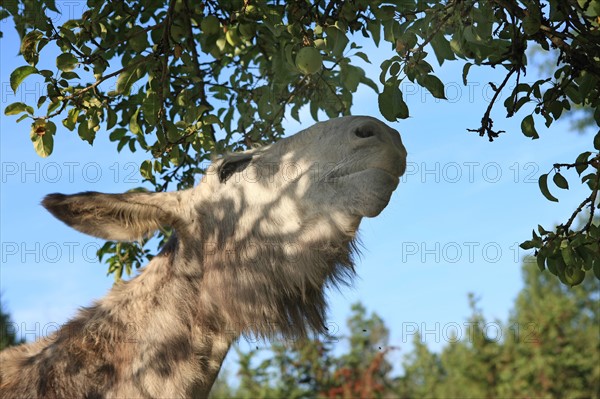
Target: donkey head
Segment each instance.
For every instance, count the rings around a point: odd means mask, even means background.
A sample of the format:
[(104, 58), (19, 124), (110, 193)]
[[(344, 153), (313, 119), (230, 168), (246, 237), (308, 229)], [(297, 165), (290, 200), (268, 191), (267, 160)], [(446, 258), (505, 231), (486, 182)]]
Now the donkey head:
[(243, 218), (274, 221), (273, 227), (279, 235), (282, 229), (291, 231), (309, 223), (324, 221), (350, 233), (356, 230), (361, 218), (377, 216), (386, 206), (406, 167), (406, 151), (397, 132), (378, 120), (370, 117), (344, 117), (319, 123), (293, 136), (283, 139), (272, 145), (244, 152), (229, 154), (215, 161), (208, 169), (200, 184), (192, 190), (166, 193), (145, 193), (105, 194), (89, 192), (72, 195), (50, 194), (42, 203), (53, 215), (79, 231), (105, 239), (129, 241), (151, 234), (163, 225), (190, 231), (197, 230), (189, 226), (197, 223), (204, 224), (206, 213), (235, 214), (237, 229)]

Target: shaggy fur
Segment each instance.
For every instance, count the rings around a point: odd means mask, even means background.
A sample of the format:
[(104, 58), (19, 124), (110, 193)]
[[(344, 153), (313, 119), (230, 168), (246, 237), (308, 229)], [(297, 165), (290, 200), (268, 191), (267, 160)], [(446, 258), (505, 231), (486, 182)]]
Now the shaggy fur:
[(304, 337), (311, 332), (324, 333), (326, 308), (325, 287), (349, 282), (354, 273), (352, 258), (356, 231), (363, 216), (375, 216), (383, 210), (405, 169), (406, 152), (397, 132), (375, 119), (367, 117), (345, 117), (324, 122), (270, 146), (224, 157), (216, 161), (195, 189), (170, 193), (103, 194), (90, 192), (72, 195), (50, 194), (42, 203), (53, 215), (79, 231), (106, 239), (132, 240), (147, 236), (163, 225), (173, 226), (176, 233), (140, 275), (130, 281), (117, 284), (105, 298), (86, 308), (53, 335), (0, 353), (0, 397), (5, 398), (159, 398), (207, 397), (231, 343), (244, 333), (268, 338), (278, 334), (286, 338)]

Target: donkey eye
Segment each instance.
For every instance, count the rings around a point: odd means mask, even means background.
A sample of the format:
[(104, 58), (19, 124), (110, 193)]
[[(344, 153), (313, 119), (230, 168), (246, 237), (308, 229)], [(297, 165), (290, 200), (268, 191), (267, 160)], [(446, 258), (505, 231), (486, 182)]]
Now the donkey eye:
[(367, 128), (359, 128), (355, 130), (355, 135), (360, 138), (366, 138), (374, 136), (374, 132), (371, 129)]
[(224, 183), (235, 173), (243, 171), (249, 164), (253, 158), (249, 158), (240, 160), (224, 161), (222, 165), (220, 166), (218, 174), (220, 183)]

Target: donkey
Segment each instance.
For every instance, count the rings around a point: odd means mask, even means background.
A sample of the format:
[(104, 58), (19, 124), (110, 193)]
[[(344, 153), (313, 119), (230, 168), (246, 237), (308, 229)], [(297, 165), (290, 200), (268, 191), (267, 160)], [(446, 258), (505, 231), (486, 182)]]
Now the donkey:
[(64, 223), (84, 233), (108, 240), (129, 241), (147, 237), (163, 226), (171, 226), (175, 232), (156, 257), (134, 279), (116, 284), (105, 298), (86, 308), (51, 336), (0, 352), (0, 398), (162, 398), (207, 397), (231, 344), (243, 334), (294, 339), (313, 333), (325, 333), (325, 287), (348, 283), (354, 275), (355, 236), (362, 217), (375, 217), (386, 207), (405, 170), (407, 154), (398, 132), (376, 119), (363, 116), (350, 116), (318, 123), (300, 133), (264, 147), (227, 155), (214, 161), (196, 188), (173, 192), (109, 194), (86, 192), (72, 195), (50, 194), (43, 201), (43, 206)]

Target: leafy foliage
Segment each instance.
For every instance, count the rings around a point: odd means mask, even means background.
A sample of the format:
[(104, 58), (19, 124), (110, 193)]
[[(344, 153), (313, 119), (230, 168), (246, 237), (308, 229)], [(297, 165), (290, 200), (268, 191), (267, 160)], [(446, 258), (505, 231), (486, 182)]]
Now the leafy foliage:
[[(76, 131), (81, 139), (93, 144), (96, 136), (106, 131), (118, 151), (142, 149), (151, 157), (139, 166), (143, 177), (161, 191), (176, 182), (178, 188), (189, 187), (211, 153), (240, 149), (254, 144), (272, 142), (282, 135), (281, 121), (287, 113), (299, 120), (299, 110), (307, 104), (315, 121), (323, 111), (329, 118), (349, 113), (357, 87), (364, 85), (378, 92), (380, 113), (389, 121), (409, 117), (409, 109), (402, 95), (401, 82), (408, 80), (428, 89), (435, 98), (445, 99), (444, 84), (435, 74), (432, 58), (441, 66), (448, 61), (464, 61), (462, 80), (467, 85), (469, 71), (476, 67), (501, 69), (507, 73), (500, 84), (489, 83), (495, 92), (477, 128), (468, 129), (492, 141), (504, 132), (493, 126), (492, 111), (502, 90), (514, 82), (514, 89), (503, 104), (508, 118), (525, 111), (521, 124), (523, 135), (537, 140), (540, 118), (548, 127), (574, 107), (588, 109), (594, 124), (600, 124), (600, 2), (593, 0), (416, 1), (290, 1), (250, 0), (192, 2), (188, 0), (87, 1), (87, 11), (57, 27), (48, 15), (59, 12), (53, 0), (10, 0), (0, 5), (0, 20), (12, 17), (21, 38), (21, 53), (25, 64), (12, 71), (10, 85), (15, 91), (24, 80), (36, 75), (45, 82), (46, 91), (35, 106), (18, 103), (7, 105), (4, 114), (32, 120), (31, 139), (39, 156), (48, 156), (54, 151), (55, 120), (60, 118), (65, 129)], [(588, 223), (577, 233), (569, 229), (574, 217), (550, 235), (542, 233), (541, 244), (535, 243), (542, 264), (556, 255), (563, 242), (571, 253), (587, 252), (564, 273), (569, 284), (577, 284), (583, 270), (598, 269), (590, 259), (598, 259), (598, 233)], [(574, 163), (553, 165), (556, 173), (562, 168), (576, 168), (591, 193), (574, 214), (587, 207), (592, 218), (597, 207), (600, 172), (600, 131), (589, 151), (579, 155)], [(527, 49), (540, 48), (557, 66), (547, 76), (530, 84), (521, 81), (528, 65)], [(366, 41), (389, 50), (390, 58), (382, 62), (378, 84), (369, 78), (361, 66), (370, 59), (361, 47)], [(548, 200), (559, 200), (548, 191), (548, 175), (542, 175), (539, 187)], [(59, 50), (54, 62), (45, 66), (43, 56), (52, 48)], [(552, 180), (559, 188), (568, 189), (568, 181), (555, 173)]]

